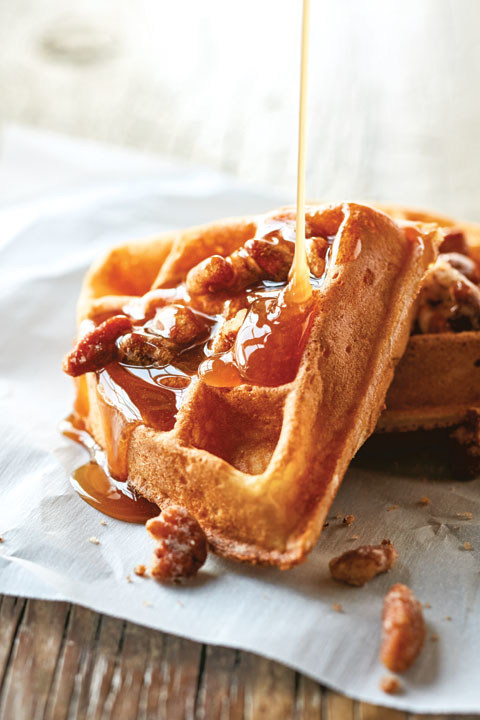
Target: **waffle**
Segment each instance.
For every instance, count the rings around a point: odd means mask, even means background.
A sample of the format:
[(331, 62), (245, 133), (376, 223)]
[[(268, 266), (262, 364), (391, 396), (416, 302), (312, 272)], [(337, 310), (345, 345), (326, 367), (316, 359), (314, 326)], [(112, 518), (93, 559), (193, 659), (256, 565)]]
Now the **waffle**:
[[(98, 443), (106, 449), (113, 474), (125, 477), (140, 494), (161, 507), (174, 503), (184, 506), (200, 523), (214, 552), (238, 560), (289, 567), (303, 560), (321, 533), (327, 513), (352, 456), (375, 428), (396, 363), (407, 345), (417, 295), (423, 275), (434, 257), (440, 237), (434, 225), (409, 222), (395, 223), (385, 214), (366, 206), (349, 203), (336, 206), (308, 206), (306, 218), (310, 234), (331, 238), (325, 274), (315, 285), (313, 319), (294, 380), (278, 387), (243, 384), (230, 388), (208, 386), (193, 371), (188, 387), (175, 390), (178, 408), (173, 419), (161, 428), (161, 413), (141, 391), (130, 395), (113, 383), (113, 367), (79, 376), (76, 411)], [(147, 298), (176, 298), (189, 270), (213, 253), (224, 256), (234, 253), (248, 240), (264, 233), (265, 217), (227, 220), (118, 247), (96, 263), (87, 274), (77, 308), (80, 337), (93, 318), (97, 322), (126, 308), (133, 317)], [(217, 324), (213, 327), (209, 345), (215, 347), (224, 321), (233, 313), (231, 300), (223, 298)], [(268, 222), (295, 222), (292, 209), (283, 209), (267, 216)]]
[[(386, 408), (379, 419), (376, 430), (380, 432), (426, 430), (457, 425), (466, 421), (472, 409), (480, 408), (480, 332), (468, 331), (459, 333), (421, 334), (411, 336), (405, 352), (396, 369), (394, 379), (387, 393)], [(470, 254), (476, 261), (480, 262), (480, 225), (458, 222), (448, 217), (398, 206), (377, 206), (396, 219), (421, 222), (433, 222), (444, 228), (455, 228), (462, 231), (467, 241)]]

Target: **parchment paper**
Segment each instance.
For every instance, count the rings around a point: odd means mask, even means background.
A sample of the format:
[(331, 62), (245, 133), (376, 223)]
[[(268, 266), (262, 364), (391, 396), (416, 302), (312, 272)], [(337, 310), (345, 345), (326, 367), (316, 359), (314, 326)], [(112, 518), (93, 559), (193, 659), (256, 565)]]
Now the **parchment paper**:
[[(76, 602), (98, 611), (197, 640), (250, 650), (288, 664), (330, 686), (362, 700), (422, 712), (480, 712), (480, 481), (455, 482), (445, 463), (443, 450), (371, 447), (351, 466), (331, 514), (330, 524), (306, 563), (288, 572), (237, 565), (211, 556), (196, 580), (180, 587), (167, 587), (134, 576), (131, 585), (125, 580), (137, 563), (149, 560), (152, 547), (144, 528), (108, 519), (103, 527), (100, 514), (75, 495), (68, 474), (86, 459), (83, 451), (58, 433), (57, 425), (70, 411), (73, 395), (71, 381), (60, 372), (61, 359), (74, 337), (74, 310), (82, 276), (93, 257), (104, 248), (129, 238), (238, 213), (249, 213), (272, 208), (282, 200), (248, 189), (210, 171), (180, 167), (116, 150), (15, 129), (6, 135), (0, 169), (0, 315), (1, 319), (0, 378), (0, 593)], [(407, 582), (421, 600), (432, 606), (425, 610), (429, 635), (420, 658), (404, 677), (405, 691), (399, 696), (386, 696), (377, 687), (384, 670), (378, 660), (381, 605), (385, 592), (396, 581)], [(345, 587), (328, 579), (328, 559), (360, 543), (380, 542), (386, 536), (394, 542), (401, 556), (397, 568), (360, 589)], [(346, 527), (335, 514), (355, 514), (355, 524)], [(456, 513), (473, 512), (473, 520), (464, 520)], [(431, 505), (420, 505), (421, 496), (429, 496)], [(90, 535), (101, 540), (98, 546), (87, 541)], [(463, 550), (464, 541), (470, 541), (473, 551)], [(332, 609), (339, 602), (344, 612)]]

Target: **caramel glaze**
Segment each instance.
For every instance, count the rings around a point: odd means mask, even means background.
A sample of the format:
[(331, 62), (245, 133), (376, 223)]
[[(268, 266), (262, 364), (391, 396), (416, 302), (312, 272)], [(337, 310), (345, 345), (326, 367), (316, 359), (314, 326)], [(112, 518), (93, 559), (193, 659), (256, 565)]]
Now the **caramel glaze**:
[[(128, 485), (128, 451), (131, 434), (140, 423), (157, 430), (168, 431), (173, 428), (186, 391), (193, 377), (198, 377), (211, 386), (229, 388), (245, 383), (267, 386), (277, 386), (292, 381), (295, 377), (314, 314), (314, 299), (301, 304), (288, 302), (288, 283), (265, 280), (237, 293), (218, 293), (212, 298), (190, 298), (183, 285), (179, 286), (168, 301), (187, 305), (202, 316), (208, 330), (201, 340), (190, 346), (177, 350), (172, 360), (164, 365), (129, 365), (118, 361), (112, 362), (97, 372), (97, 395), (105, 437), (105, 454), (88, 433), (81, 419), (88, 415), (85, 375), (77, 379), (77, 397), (74, 415), (64, 423), (63, 433), (85, 446), (91, 453), (91, 461), (76, 470), (72, 478), (72, 485), (84, 500), (107, 515), (131, 522), (143, 522), (158, 513), (158, 508), (137, 495)], [(222, 322), (227, 304), (236, 311), (245, 307), (248, 312), (232, 348), (228, 352), (214, 353), (212, 347), (219, 326)], [(128, 306), (123, 311), (134, 317), (136, 333), (148, 333), (148, 323), (154, 313), (151, 308), (142, 315), (136, 304), (133, 313)], [(109, 313), (103, 313), (92, 319), (92, 324), (98, 325), (113, 314), (118, 314), (118, 309)], [(309, 277), (313, 290), (322, 286), (326, 273), (321, 277)], [(327, 267), (334, 235), (327, 238), (330, 245), (326, 258)], [(281, 224), (284, 238), (290, 230), (277, 221), (275, 231)], [(165, 327), (165, 336), (168, 340), (169, 327)]]
[(104, 514), (113, 518), (133, 523), (144, 523), (159, 513), (158, 507), (138, 495), (127, 483), (114, 479), (107, 468), (105, 454), (85, 429), (82, 421), (76, 414), (72, 414), (61, 424), (61, 430), (64, 435), (84, 446), (90, 455), (90, 461), (79, 467), (72, 473), (71, 482), (76, 491), (84, 501)]

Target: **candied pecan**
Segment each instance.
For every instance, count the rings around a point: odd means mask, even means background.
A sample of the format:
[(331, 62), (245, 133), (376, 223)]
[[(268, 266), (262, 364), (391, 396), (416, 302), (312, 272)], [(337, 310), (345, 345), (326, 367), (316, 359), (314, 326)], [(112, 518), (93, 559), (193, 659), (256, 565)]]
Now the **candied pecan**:
[(369, 545), (363, 546), (347, 551), (340, 556), (332, 559), (329, 564), (331, 576), (336, 580), (341, 581), (356, 586), (361, 586), (372, 579), (376, 575), (390, 570), (395, 564), (398, 558), (398, 554), (392, 543), (388, 540), (383, 540), (381, 545)]
[(446, 253), (460, 253), (464, 255), (469, 255), (469, 247), (464, 232), (457, 228), (451, 228), (444, 234), (444, 238), (439, 248), (439, 252), (443, 254)]
[(65, 357), (63, 361), (63, 371), (74, 377), (100, 369), (113, 360), (116, 355), (116, 340), (122, 335), (129, 332), (132, 327), (132, 320), (124, 315), (116, 315), (106, 320), (80, 338), (74, 348)]
[(184, 305), (168, 305), (157, 310), (154, 318), (146, 324), (146, 329), (150, 332), (178, 345), (187, 345), (200, 336), (206, 334), (208, 326), (205, 318)]
[(325, 271), (326, 263), (326, 257), (329, 246), (328, 241), (324, 238), (320, 236), (307, 239), (307, 259), (310, 270), (315, 277), (321, 277)]
[(417, 323), (419, 331), (423, 333), (457, 332), (480, 329), (480, 289), (444, 259), (442, 255), (428, 272), (421, 291), (417, 316)]
[(182, 507), (172, 505), (164, 510), (160, 515), (147, 521), (146, 528), (156, 543), (150, 569), (151, 574), (156, 580), (169, 581), (194, 576), (207, 559), (207, 542), (205, 534), (196, 520)]
[(245, 307), (237, 312), (235, 316), (224, 322), (219, 331), (215, 339), (215, 345), (214, 349), (216, 353), (228, 351), (233, 346), (238, 332), (248, 312)]
[(164, 365), (170, 362), (174, 357), (174, 352), (172, 348), (168, 346), (164, 339), (151, 334), (140, 332), (133, 332), (123, 336), (118, 340), (117, 347), (117, 356), (120, 361), (128, 365), (144, 366), (153, 365)]
[(269, 279), (277, 281), (286, 280), (292, 263), (294, 252), (294, 246), (292, 242), (279, 241), (273, 242), (263, 238), (254, 238), (246, 242), (245, 249), (257, 264), (265, 276)]
[(195, 266), (188, 272), (186, 280), (187, 291), (193, 295), (199, 295), (208, 293), (212, 293), (230, 288), (235, 278), (235, 273), (231, 263), (225, 258), (219, 255), (212, 255)]
[(475, 284), (479, 282), (479, 277), (477, 265), (473, 259), (463, 254), (456, 252), (452, 252), (450, 253), (446, 253), (442, 255), (442, 260), (446, 261), (452, 267), (463, 275), (469, 280)]
[(389, 590), (384, 599), (382, 619), (382, 640), (380, 656), (382, 662), (391, 672), (403, 672), (412, 664), (418, 655), (423, 645), (425, 637), (425, 625), (421, 605), (411, 590), (406, 585), (397, 583)]

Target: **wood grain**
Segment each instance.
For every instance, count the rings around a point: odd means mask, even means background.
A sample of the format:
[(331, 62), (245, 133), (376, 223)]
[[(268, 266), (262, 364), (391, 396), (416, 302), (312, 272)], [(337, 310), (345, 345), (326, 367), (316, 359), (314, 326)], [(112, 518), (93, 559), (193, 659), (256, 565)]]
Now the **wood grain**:
[[(0, 719), (5, 720), (184, 720), (418, 720), (422, 717), (354, 701), (335, 692), (324, 689), (316, 682), (280, 664), (252, 654), (220, 647), (206, 646), (94, 613), (86, 609), (66, 604), (31, 600), (24, 601), (0, 595)], [(429, 720), (454, 720), (449, 716), (428, 716)], [(474, 720), (480, 716), (465, 716), (465, 720)]]

